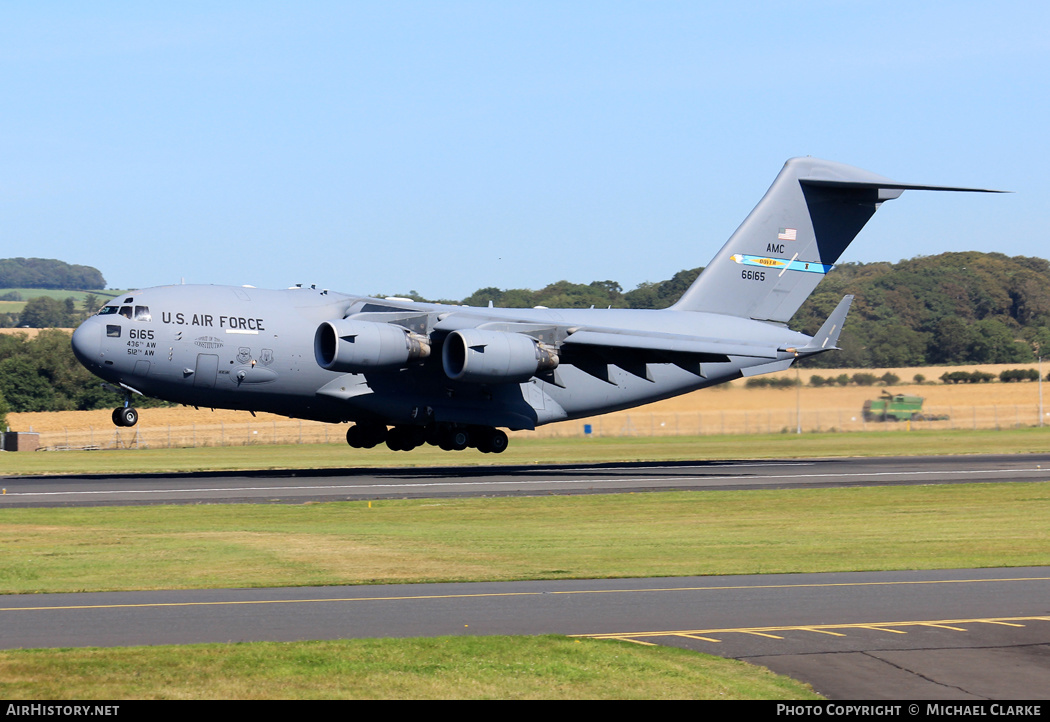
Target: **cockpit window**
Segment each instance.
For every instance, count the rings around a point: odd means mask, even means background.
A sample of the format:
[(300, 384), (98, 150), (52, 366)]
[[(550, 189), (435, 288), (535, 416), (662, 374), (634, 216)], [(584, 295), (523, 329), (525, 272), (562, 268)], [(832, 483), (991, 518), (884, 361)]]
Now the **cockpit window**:
[(121, 327), (118, 325), (107, 325), (107, 337), (114, 338), (121, 338)]
[(137, 321), (152, 322), (152, 316), (149, 306), (133, 306), (127, 305), (123, 306), (107, 305), (99, 309), (97, 315), (104, 316), (114, 315), (118, 314), (128, 319), (133, 319)]
[(133, 297), (129, 297), (124, 300), (125, 305), (126, 304), (132, 304), (134, 300)]

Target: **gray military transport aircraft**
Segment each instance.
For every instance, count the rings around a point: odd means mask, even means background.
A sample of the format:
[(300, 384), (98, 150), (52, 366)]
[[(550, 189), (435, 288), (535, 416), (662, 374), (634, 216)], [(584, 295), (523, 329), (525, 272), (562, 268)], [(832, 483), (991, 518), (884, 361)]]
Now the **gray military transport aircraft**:
[(796, 360), (834, 349), (853, 296), (845, 296), (813, 338), (789, 329), (787, 323), (883, 201), (899, 197), (905, 189), (990, 192), (983, 189), (904, 184), (850, 166), (806, 157), (789, 160), (759, 203), (677, 303), (665, 310), (479, 308), (347, 295), (313, 287), (266, 291), (250, 287), (177, 285), (134, 291), (112, 300), (74, 332), (71, 346), (84, 367), (125, 393), (124, 406), (113, 410), (117, 426), (133, 426), (139, 418), (131, 394), (147, 395), (187, 405), (266, 412), (328, 422), (353, 422), (346, 435), (350, 446), (370, 448), (385, 442), (390, 449), (408, 451), (427, 442), (448, 450), (504, 451), (509, 440), (501, 427), (516, 430), (628, 408), (740, 378), (786, 369)]

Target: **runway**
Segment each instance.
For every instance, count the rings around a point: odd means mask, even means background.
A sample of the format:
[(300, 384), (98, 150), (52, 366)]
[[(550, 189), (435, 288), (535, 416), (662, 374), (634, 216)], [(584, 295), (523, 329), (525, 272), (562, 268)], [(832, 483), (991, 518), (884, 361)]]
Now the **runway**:
[(460, 466), (417, 468), (220, 472), (169, 474), (0, 477), (5, 492), (0, 498), (0, 508), (16, 507), (218, 503), (285, 503), (394, 498), (429, 498), (467, 496), (574, 494), (675, 490), (793, 488), (1045, 481), (1050, 479), (1050, 454), (913, 457), (875, 457), (822, 459), (660, 462), (510, 466)]
[(757, 663), (808, 682), (831, 699), (1029, 699), (1050, 698), (1050, 567), (1030, 568), (569, 581), (148, 592), (11, 596), (2, 598), (3, 647), (107, 646), (343, 638), (552, 633), (672, 645)]
[[(723, 577), (180, 591), (8, 596), (1, 599), (2, 648), (91, 646), (484, 634), (562, 634), (679, 646), (756, 663), (808, 682), (831, 699), (1050, 699), (1050, 567)], [(976, 456), (420, 468), (1, 478), (0, 507), (221, 503), (299, 503), (359, 499), (635, 492), (666, 490), (753, 489), (1042, 481), (1050, 480), (1050, 455), (984, 455)]]

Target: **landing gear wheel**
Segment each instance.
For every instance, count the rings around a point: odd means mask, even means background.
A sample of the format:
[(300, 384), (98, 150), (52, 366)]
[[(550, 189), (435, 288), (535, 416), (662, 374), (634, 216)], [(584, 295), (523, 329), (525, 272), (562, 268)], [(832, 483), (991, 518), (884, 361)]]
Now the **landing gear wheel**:
[(471, 435), (466, 429), (458, 428), (446, 428), (441, 429), (438, 435), (438, 445), (442, 450), (449, 451), (460, 451), (465, 449), (470, 445), (471, 439)]
[(133, 406), (115, 408), (112, 414), (112, 419), (114, 424), (119, 427), (132, 427), (136, 425), (138, 420), (138, 412)]
[(452, 450), (460, 451), (465, 449), (469, 446), (470, 440), (470, 434), (465, 430), (457, 429), (450, 432), (449, 443)]
[(507, 434), (501, 430), (495, 429), (489, 441), (489, 451), (492, 453), (501, 453), (506, 450), (509, 444), (509, 440)]
[(386, 444), (391, 450), (398, 451), (411, 451), (424, 443), (424, 431), (420, 428), (404, 426), (398, 426), (389, 430), (386, 439)]
[(477, 445), (478, 450), (484, 453), (502, 453), (507, 447), (509, 442), (506, 433), (498, 429), (491, 428), (478, 433), (479, 438)]
[(346, 435), (347, 441), (350, 446), (356, 448), (373, 448), (387, 439), (387, 428), (385, 425), (376, 423), (358, 423), (349, 428)]

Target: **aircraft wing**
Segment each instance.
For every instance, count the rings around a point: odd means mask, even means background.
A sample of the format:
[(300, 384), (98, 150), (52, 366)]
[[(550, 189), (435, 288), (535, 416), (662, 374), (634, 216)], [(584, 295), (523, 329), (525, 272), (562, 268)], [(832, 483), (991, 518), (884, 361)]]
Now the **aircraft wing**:
[[(777, 348), (775, 343), (753, 344), (680, 334), (611, 328), (589, 327), (576, 330), (568, 325), (487, 318), (483, 309), (471, 309), (467, 312), (440, 314), (431, 329), (442, 335), (474, 329), (486, 332), (527, 336), (556, 353), (560, 363), (573, 366), (590, 375), (613, 384), (609, 366), (618, 367), (636, 376), (653, 381), (648, 364), (674, 364), (692, 373), (707, 378), (701, 364), (728, 363), (731, 356), (774, 361), (783, 358), (784, 351)], [(535, 375), (557, 385), (562, 386), (556, 368)], [(372, 314), (369, 319), (400, 323), (399, 314)]]
[[(442, 332), (470, 328), (527, 335), (539, 341), (559, 348), (561, 352), (580, 352), (590, 350), (614, 353), (618, 350), (634, 353), (650, 352), (655, 355), (673, 354), (695, 356), (697, 360), (727, 362), (729, 356), (764, 358), (777, 358), (777, 349), (774, 344), (759, 345), (724, 341), (712, 338), (703, 338), (690, 335), (611, 328), (588, 327), (577, 330), (565, 324), (558, 324), (485, 319), (482, 313), (480, 322), (475, 308), (471, 312), (447, 316), (434, 326), (435, 331)], [(653, 362), (668, 362), (667, 358), (651, 358)]]
[(562, 361), (606, 382), (614, 383), (609, 371), (609, 366), (616, 366), (633, 375), (650, 381), (654, 380), (649, 368), (650, 364), (670, 363), (703, 378), (708, 377), (703, 368), (704, 363), (728, 363), (731, 356), (767, 359), (772, 361), (778, 358), (778, 349), (773, 345), (755, 345), (667, 333), (592, 329), (586, 329), (570, 333), (561, 344), (560, 351)]
[(704, 358), (697, 360), (714, 361), (729, 361), (728, 356), (738, 356), (764, 358), (777, 358), (777, 349), (773, 346), (765, 346), (726, 342), (710, 339), (700, 339), (696, 337), (665, 333), (623, 332), (596, 330), (582, 330), (571, 334), (564, 341), (563, 348), (572, 346), (612, 349), (622, 348), (637, 351), (649, 351), (658, 354), (665, 353), (690, 355)]

